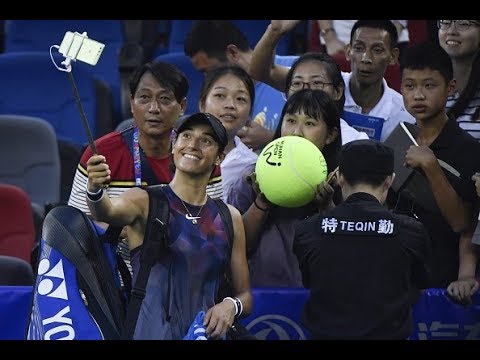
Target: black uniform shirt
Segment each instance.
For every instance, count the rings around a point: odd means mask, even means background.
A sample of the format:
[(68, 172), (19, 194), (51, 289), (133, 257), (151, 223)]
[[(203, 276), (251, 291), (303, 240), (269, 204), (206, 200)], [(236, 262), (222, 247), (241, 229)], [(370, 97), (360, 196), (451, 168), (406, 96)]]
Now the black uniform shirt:
[(374, 196), (364, 193), (357, 193), (352, 195), (337, 207), (322, 215), (316, 215), (300, 223), (296, 228), (294, 243), (294, 251), (298, 259), (305, 287), (310, 288), (310, 296), (305, 306), (302, 316), (303, 323), (311, 331), (313, 339), (406, 339), (413, 329), (411, 316), (412, 294), (427, 285), (428, 273), (425, 262), (428, 252), (428, 236), (422, 224), (414, 219), (403, 215), (394, 214), (381, 205)]

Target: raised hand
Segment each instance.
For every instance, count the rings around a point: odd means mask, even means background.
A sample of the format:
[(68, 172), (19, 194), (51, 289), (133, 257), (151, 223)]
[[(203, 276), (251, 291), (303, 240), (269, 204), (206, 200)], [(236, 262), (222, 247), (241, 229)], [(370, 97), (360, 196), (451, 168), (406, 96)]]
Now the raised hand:
[(271, 20), (271, 30), (278, 32), (283, 34), (293, 29), (301, 20)]

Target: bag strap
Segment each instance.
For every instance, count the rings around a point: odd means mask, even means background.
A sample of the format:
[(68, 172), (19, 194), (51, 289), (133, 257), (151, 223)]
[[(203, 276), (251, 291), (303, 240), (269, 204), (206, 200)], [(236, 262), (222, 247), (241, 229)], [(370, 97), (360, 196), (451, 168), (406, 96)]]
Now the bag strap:
[(169, 207), (168, 201), (161, 187), (166, 186), (162, 184), (147, 187), (146, 189), (149, 195), (149, 212), (145, 232), (140, 261), (140, 267), (130, 295), (130, 302), (128, 308), (122, 336), (123, 339), (132, 339), (134, 334), (139, 312), (146, 293), (146, 287), (152, 266), (163, 256), (168, 248), (168, 229)]
[[(120, 275), (121, 276), (127, 298), (129, 300), (132, 287), (132, 281), (130, 271), (129, 271), (125, 262), (121, 256), (117, 256), (117, 264)], [(140, 150), (140, 156), (142, 173), (148, 184), (152, 184), (157, 183), (157, 179), (144, 153)], [(100, 237), (104, 243), (117, 244), (121, 233), (124, 227), (116, 227), (111, 225), (106, 230)], [(126, 129), (121, 132), (125, 142), (133, 157), (133, 133), (134, 129), (133, 126)]]
[[(231, 250), (233, 248), (234, 234), (234, 230), (232, 217), (229, 208), (222, 199), (216, 198), (218, 199), (214, 199), (219, 209), (220, 214), (228, 236)], [(259, 340), (237, 319), (235, 319), (234, 324), (227, 333), (227, 339), (234, 340)], [(235, 296), (231, 278), (231, 270), (230, 266), (227, 266), (224, 276), (219, 286), (217, 297), (217, 302), (221, 302), (225, 296)]]
[(82, 211), (73, 207), (66, 205), (53, 208), (45, 218), (42, 231), (42, 237), (46, 244), (57, 250), (73, 264), (96, 300), (110, 328), (119, 336), (119, 330), (123, 320), (123, 316), (121, 300), (112, 271), (100, 247), (101, 243), (88, 218)]
[[(231, 256), (231, 252), (233, 248), (234, 234), (233, 222), (230, 211), (228, 207), (222, 199), (216, 198), (214, 200), (218, 207), (220, 215), (226, 231), (229, 242), (230, 250), (230, 258)], [(230, 260), (227, 265), (225, 270), (224, 275), (219, 285), (219, 288), (217, 294), (216, 303), (221, 302), (225, 297), (230, 296), (235, 296), (231, 279), (231, 275)]]
[(230, 247), (232, 248), (233, 246), (234, 232), (233, 223), (230, 211), (228, 207), (222, 199), (218, 198), (214, 199), (214, 200), (218, 207), (223, 223), (226, 228), (227, 235), (229, 240)]

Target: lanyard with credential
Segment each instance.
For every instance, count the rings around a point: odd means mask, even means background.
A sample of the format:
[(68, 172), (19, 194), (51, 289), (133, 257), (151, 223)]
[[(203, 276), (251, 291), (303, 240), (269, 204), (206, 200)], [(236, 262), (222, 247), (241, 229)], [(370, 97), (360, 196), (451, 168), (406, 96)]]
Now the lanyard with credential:
[(138, 129), (135, 125), (133, 131), (133, 138), (132, 143), (133, 149), (134, 167), (135, 181), (135, 185), (140, 187), (142, 185), (141, 172), (141, 164), (140, 151), (138, 137)]
[(145, 155), (141, 149), (139, 143), (139, 139), (138, 128), (135, 126), (123, 131), (122, 135), (127, 146), (132, 154), (134, 166), (135, 185), (141, 187), (142, 185), (142, 174), (143, 176), (143, 180), (149, 185), (159, 184), (158, 180)]

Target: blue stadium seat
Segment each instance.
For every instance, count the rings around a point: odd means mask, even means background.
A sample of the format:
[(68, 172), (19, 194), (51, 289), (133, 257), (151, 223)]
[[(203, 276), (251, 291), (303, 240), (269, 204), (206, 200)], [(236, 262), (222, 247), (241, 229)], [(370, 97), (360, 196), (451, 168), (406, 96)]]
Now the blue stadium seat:
[[(168, 44), (168, 52), (184, 52), (184, 42), (188, 32), (194, 20), (172, 20), (171, 25)], [(247, 37), (250, 46), (252, 50), (267, 28), (271, 20), (231, 20)], [(289, 55), (290, 45), (293, 36), (293, 32), (290, 32), (281, 38), (276, 50), (278, 55)]]
[(121, 48), (124, 43), (124, 34), (122, 20), (6, 20), (5, 52), (42, 51), (48, 51), (51, 45), (60, 45), (66, 31), (78, 32), (80, 33), (87, 32), (88, 37), (103, 43), (106, 45), (97, 64), (92, 67), (92, 72), (98, 76), (108, 84), (111, 89), (113, 100), (115, 120), (115, 124), (121, 121), (121, 109), (120, 76), (118, 64), (118, 56)]
[(189, 90), (187, 96), (187, 107), (185, 115), (189, 115), (198, 112), (198, 104), (201, 87), (204, 78), (203, 74), (195, 69), (189, 57), (182, 52), (168, 53), (163, 54), (156, 57), (155, 61), (161, 61), (172, 64), (179, 68), (185, 74), (189, 84)]
[[(0, 115), (0, 183), (14, 185), (26, 192), (31, 201), (43, 207), (48, 204), (60, 202), (60, 161), (56, 135), (52, 126), (46, 121), (37, 117), (14, 115)], [(14, 90), (18, 98), (24, 98), (24, 103), (29, 101), (24, 97), (21, 90)]]
[(31, 264), (27, 261), (16, 257), (10, 256), (0, 255), (0, 286), (32, 286), (34, 283), (34, 277), (33, 270)]
[[(0, 81), (0, 113), (7, 114), (15, 114), (38, 117), (45, 119), (53, 126), (57, 135), (83, 147), (88, 140), (70, 81), (68, 73), (57, 70), (51, 60), (49, 53), (45, 52), (32, 52), (4, 53), (0, 54), (0, 72), (2, 81)], [(99, 80), (87, 69), (89, 65), (75, 62), (72, 66), (72, 74), (81, 99), (81, 103), (94, 138), (100, 136), (113, 129), (111, 114), (111, 96), (108, 90), (99, 86)], [(64, 58), (58, 52), (53, 56), (58, 66)], [(102, 88), (102, 93), (98, 90)]]
[(171, 20), (170, 25), (170, 31), (168, 36), (168, 40), (167, 49), (168, 53), (176, 53), (184, 51), (184, 42), (188, 32), (192, 24), (193, 20)]

